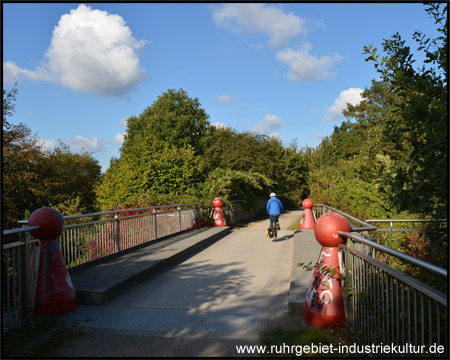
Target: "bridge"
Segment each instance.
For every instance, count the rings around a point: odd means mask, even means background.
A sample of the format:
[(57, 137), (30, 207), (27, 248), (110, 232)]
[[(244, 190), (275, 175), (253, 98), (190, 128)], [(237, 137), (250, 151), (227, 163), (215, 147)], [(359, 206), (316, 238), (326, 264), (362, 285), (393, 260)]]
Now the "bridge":
[[(312, 272), (299, 267), (297, 263), (316, 263), (321, 247), (315, 239), (313, 230), (288, 230), (289, 226), (302, 217), (302, 210), (285, 212), (280, 219), (279, 241), (273, 242), (265, 236), (268, 220), (253, 221), (237, 227), (220, 227), (188, 229), (199, 210), (189, 203), (165, 208), (143, 210), (139, 213), (120, 217), (120, 213), (100, 214), (104, 218), (80, 223), (78, 216), (66, 217), (66, 222), (79, 220), (66, 226), (59, 243), (77, 294), (77, 310), (61, 317), (62, 321), (82, 327), (88, 335), (59, 349), (56, 356), (98, 357), (123, 356), (237, 356), (236, 345), (258, 345), (260, 333), (278, 327), (301, 329), (306, 326), (301, 317), (306, 294), (312, 280)], [(354, 293), (346, 296), (346, 323), (360, 335), (361, 343), (383, 343), (441, 344), (447, 349), (447, 330), (444, 319), (447, 313), (447, 296), (432, 288), (380, 262), (377, 255), (389, 254), (446, 279), (447, 271), (381, 245), (373, 236), (374, 231), (381, 235), (383, 230), (345, 214), (352, 226), (348, 244), (340, 247), (342, 274), (346, 274), (345, 281)], [(33, 301), (25, 298), (21, 307), (14, 302), (3, 303), (3, 313), (22, 311), (29, 317)], [(17, 230), (3, 235), (23, 234), (16, 246), (30, 249), (38, 244), (26, 231)], [(238, 203), (228, 210), (232, 223), (256, 214), (246, 214)], [(18, 288), (32, 288), (33, 277), (27, 278), (28, 269), (22, 279), (18, 271)], [(340, 212), (320, 203), (313, 208), (316, 219), (326, 212)], [(135, 229), (144, 228), (137, 240)], [(4, 253), (15, 247), (3, 245)], [(416, 223), (430, 220), (416, 219)]]

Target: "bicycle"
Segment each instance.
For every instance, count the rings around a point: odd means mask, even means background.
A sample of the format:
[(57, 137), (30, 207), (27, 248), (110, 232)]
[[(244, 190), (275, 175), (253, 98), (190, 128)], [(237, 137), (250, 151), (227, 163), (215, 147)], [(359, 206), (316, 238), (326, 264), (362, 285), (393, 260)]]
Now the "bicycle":
[[(272, 241), (275, 242), (277, 241), (277, 232), (280, 227), (279, 225), (279, 221), (278, 219), (279, 215), (270, 215), (272, 218), (273, 219), (272, 224), (273, 224), (271, 228), (269, 226), (268, 233), (269, 238), (272, 238)], [(270, 232), (269, 230), (270, 228)]]

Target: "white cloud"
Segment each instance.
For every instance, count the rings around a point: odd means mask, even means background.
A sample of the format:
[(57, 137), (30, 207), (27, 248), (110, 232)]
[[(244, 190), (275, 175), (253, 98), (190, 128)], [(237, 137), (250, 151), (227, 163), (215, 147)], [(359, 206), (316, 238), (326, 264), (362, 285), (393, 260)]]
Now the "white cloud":
[(97, 137), (93, 137), (92, 139), (85, 138), (78, 135), (73, 138), (68, 138), (66, 141), (67, 144), (75, 149), (79, 151), (104, 151), (104, 148)]
[(56, 147), (58, 144), (59, 146), (59, 140), (49, 139), (38, 138), (38, 140), (42, 147), (43, 147), (47, 150), (51, 150), (50, 151)]
[(281, 62), (287, 65), (291, 68), (287, 75), (288, 79), (296, 82), (317, 81), (325, 80), (333, 77), (337, 75), (329, 70), (335, 63), (342, 60), (342, 56), (338, 54), (325, 55), (320, 57), (310, 54), (312, 47), (311, 43), (305, 42), (302, 49), (295, 50), (287, 48), (278, 52), (275, 57)]
[(229, 3), (213, 9), (213, 20), (217, 26), (228, 29), (238, 33), (262, 33), (268, 36), (270, 41), (271, 46), (277, 47), (282, 45), (292, 38), (300, 34), (303, 30), (303, 20), (297, 16), (291, 13), (285, 13), (277, 6), (269, 5), (258, 3)]
[(105, 11), (91, 9), (91, 7), (81, 4), (77, 9), (71, 10), (69, 14), (63, 14), (54, 30), (50, 45), (45, 54), (45, 60), (34, 70), (23, 69), (11, 62), (3, 63), (4, 78), (9, 82), (13, 82), (23, 77), (34, 80), (54, 81), (72, 89), (86, 91), (103, 95), (125, 95), (148, 77), (145, 71), (139, 64), (139, 50), (144, 46), (145, 41), (135, 39), (125, 21), (120, 15), (109, 14)]
[(114, 144), (122, 145), (124, 141), (124, 137), (126, 133), (125, 131), (124, 133), (122, 133), (115, 135), (113, 143)]
[(285, 124), (284, 120), (275, 115), (271, 114), (266, 114), (263, 121), (262, 121), (258, 123), (253, 126), (252, 131), (259, 133), (267, 133), (278, 129), (284, 125)]
[(234, 97), (227, 94), (222, 94), (224, 95), (219, 96), (216, 100), (220, 102), (225, 102), (227, 103), (232, 101), (236, 99)]
[(127, 127), (128, 120), (133, 116), (129, 116), (125, 118), (120, 121), (120, 125), (126, 127)]
[(223, 123), (217, 122), (213, 123), (212, 126), (214, 126), (214, 127), (219, 129), (221, 128), (225, 129), (223, 128), (230, 128), (229, 126)]
[(350, 88), (347, 90), (343, 90), (335, 101), (333, 106), (326, 108), (327, 112), (324, 116), (324, 121), (334, 121), (342, 117), (343, 117), (342, 112), (346, 108), (348, 103), (352, 105), (357, 105), (361, 102), (362, 98), (362, 93), (364, 90), (360, 88)]

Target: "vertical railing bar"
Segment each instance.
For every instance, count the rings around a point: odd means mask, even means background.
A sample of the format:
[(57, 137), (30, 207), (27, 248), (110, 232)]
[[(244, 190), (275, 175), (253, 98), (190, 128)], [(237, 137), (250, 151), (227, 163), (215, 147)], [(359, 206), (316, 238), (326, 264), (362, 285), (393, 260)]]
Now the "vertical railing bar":
[(429, 297), (427, 297), (428, 309), (428, 336), (429, 344), (427, 345), (431, 346), (433, 344), (432, 339), (432, 320), (431, 303), (431, 298)]
[[(414, 344), (417, 345), (418, 343), (418, 332), (417, 315), (415, 319), (414, 330)], [(413, 295), (414, 295), (413, 299), (414, 309), (414, 313), (417, 314), (417, 296), (416, 291), (417, 290), (413, 289)]]
[(405, 285), (402, 281), (401, 286), (401, 313), (402, 329), (401, 342), (404, 343), (405, 343), (405, 292), (404, 294), (405, 289)]
[(390, 291), (389, 291), (391, 299), (391, 331), (390, 338), (392, 343), (394, 343), (395, 339), (395, 319), (394, 311), (395, 313), (394, 302), (394, 291), (393, 280), (393, 276), (389, 276)]
[(424, 345), (425, 343), (425, 329), (424, 310), (424, 302), (423, 295), (424, 294), (420, 293), (420, 297), (421, 315), (421, 341), (420, 345)]
[(441, 344), (440, 333), (440, 304), (436, 301), (434, 301), (434, 302), (436, 306), (436, 328), (437, 338), (436, 342), (439, 346)]
[(407, 325), (408, 333), (408, 343), (411, 343), (411, 332), (412, 328), (411, 319), (411, 286), (408, 285), (407, 300), (407, 319), (408, 327)]

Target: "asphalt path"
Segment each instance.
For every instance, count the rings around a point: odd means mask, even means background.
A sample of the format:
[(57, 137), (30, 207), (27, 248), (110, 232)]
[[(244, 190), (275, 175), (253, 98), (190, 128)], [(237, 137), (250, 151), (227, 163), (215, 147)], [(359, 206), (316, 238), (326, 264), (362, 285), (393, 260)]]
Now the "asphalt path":
[(256, 221), (235, 229), (228, 235), (182, 262), (164, 270), (102, 306), (78, 306), (74, 313), (61, 317), (65, 321), (85, 331), (85, 335), (64, 345), (52, 356), (69, 357), (148, 357), (251, 356), (251, 354), (237, 354), (236, 345), (258, 345), (260, 333), (278, 326), (296, 327), (301, 326), (299, 318), (287, 315), (287, 307), (292, 259), (294, 231), (286, 229), (302, 216), (302, 211), (285, 212), (280, 218), (279, 242), (274, 242), (264, 235), (270, 220)]

